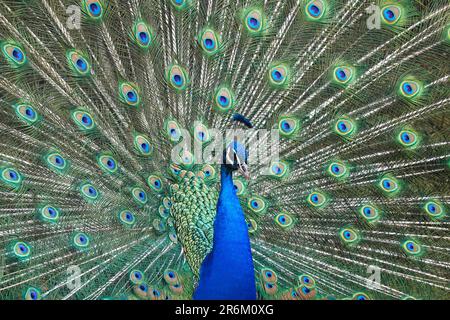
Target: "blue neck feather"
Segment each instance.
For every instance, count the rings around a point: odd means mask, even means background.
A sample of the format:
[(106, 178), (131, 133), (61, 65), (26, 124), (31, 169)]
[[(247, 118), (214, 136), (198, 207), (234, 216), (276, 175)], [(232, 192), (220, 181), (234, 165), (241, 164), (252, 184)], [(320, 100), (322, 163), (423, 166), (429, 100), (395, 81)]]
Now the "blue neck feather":
[(232, 178), (232, 171), (226, 166), (222, 164), (221, 175), (221, 189), (217, 207), (217, 213), (214, 224), (214, 234), (213, 249), (205, 259), (200, 270), (200, 279), (198, 287), (194, 295), (194, 299), (203, 300), (252, 300), (256, 299), (256, 294), (254, 269), (247, 224), (235, 190)]

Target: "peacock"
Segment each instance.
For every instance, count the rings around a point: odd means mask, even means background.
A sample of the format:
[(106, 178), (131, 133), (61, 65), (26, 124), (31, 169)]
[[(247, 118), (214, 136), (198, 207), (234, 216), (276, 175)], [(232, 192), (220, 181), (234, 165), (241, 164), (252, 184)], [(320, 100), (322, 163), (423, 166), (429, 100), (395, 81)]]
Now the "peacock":
[[(450, 3), (445, 0), (0, 0), (0, 300), (63, 300), (70, 299), (141, 300), (235, 299), (300, 300), (450, 299), (450, 225), (448, 214), (450, 199)], [(271, 145), (265, 156), (259, 147)]]

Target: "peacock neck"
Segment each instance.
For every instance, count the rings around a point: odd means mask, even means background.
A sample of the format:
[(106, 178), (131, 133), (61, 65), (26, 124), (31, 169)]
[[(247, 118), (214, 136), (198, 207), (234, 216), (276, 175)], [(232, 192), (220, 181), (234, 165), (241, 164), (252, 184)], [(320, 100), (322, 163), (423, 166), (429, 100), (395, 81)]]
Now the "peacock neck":
[(200, 278), (199, 285), (194, 296), (197, 299), (243, 299), (248, 300), (256, 298), (256, 293), (253, 262), (247, 224), (238, 198), (235, 191), (232, 176), (232, 172), (227, 166), (223, 165), (221, 169), (221, 188), (217, 208), (217, 213), (214, 224), (214, 237), (213, 248), (203, 263), (200, 272)]

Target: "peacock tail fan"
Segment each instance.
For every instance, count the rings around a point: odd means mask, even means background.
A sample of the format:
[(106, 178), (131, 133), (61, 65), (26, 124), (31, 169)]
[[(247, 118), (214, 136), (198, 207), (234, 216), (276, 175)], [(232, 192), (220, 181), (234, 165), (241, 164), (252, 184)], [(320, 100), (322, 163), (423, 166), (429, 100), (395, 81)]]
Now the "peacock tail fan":
[(238, 120), (250, 130), (263, 130), (262, 137), (276, 136), (278, 156), (249, 163), (250, 179), (235, 173), (233, 182), (249, 229), (258, 299), (300, 300), (319, 299), (445, 299), (449, 297), (450, 123), (449, 55), (450, 45), (450, 6), (447, 0), (417, 1), (364, 0), (358, 1), (305, 0), (289, 1), (118, 0), (4, 1), (0, 2), (0, 299), (114, 299), (151, 300), (192, 298), (199, 279), (199, 267), (212, 248), (221, 168), (211, 149)]

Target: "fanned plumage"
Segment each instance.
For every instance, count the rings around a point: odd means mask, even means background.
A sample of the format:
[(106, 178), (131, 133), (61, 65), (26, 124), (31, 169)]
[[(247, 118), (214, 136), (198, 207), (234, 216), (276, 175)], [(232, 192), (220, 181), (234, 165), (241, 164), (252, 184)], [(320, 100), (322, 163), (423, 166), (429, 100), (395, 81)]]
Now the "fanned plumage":
[[(199, 163), (189, 151), (172, 154), (187, 129), (206, 149), (216, 138), (212, 129), (222, 133), (235, 126), (233, 114), (237, 112), (256, 129), (278, 130), (280, 158), (272, 161), (268, 169), (261, 164), (250, 164), (250, 181), (235, 175), (234, 184), (248, 223), (258, 299), (449, 299), (450, 247), (448, 212), (450, 200), (450, 92), (449, 88), (450, 6), (447, 0), (419, 1), (377, 0), (380, 27), (368, 28), (370, 1), (292, 0), (245, 1), (237, 0), (63, 0), (1, 0), (0, 11), (0, 299), (192, 299), (203, 260), (212, 249), (214, 220), (220, 184), (220, 168), (214, 164)], [(67, 7), (81, 9), (80, 29), (73, 28)], [(373, 285), (368, 279), (374, 268), (380, 271), (381, 283)]]

